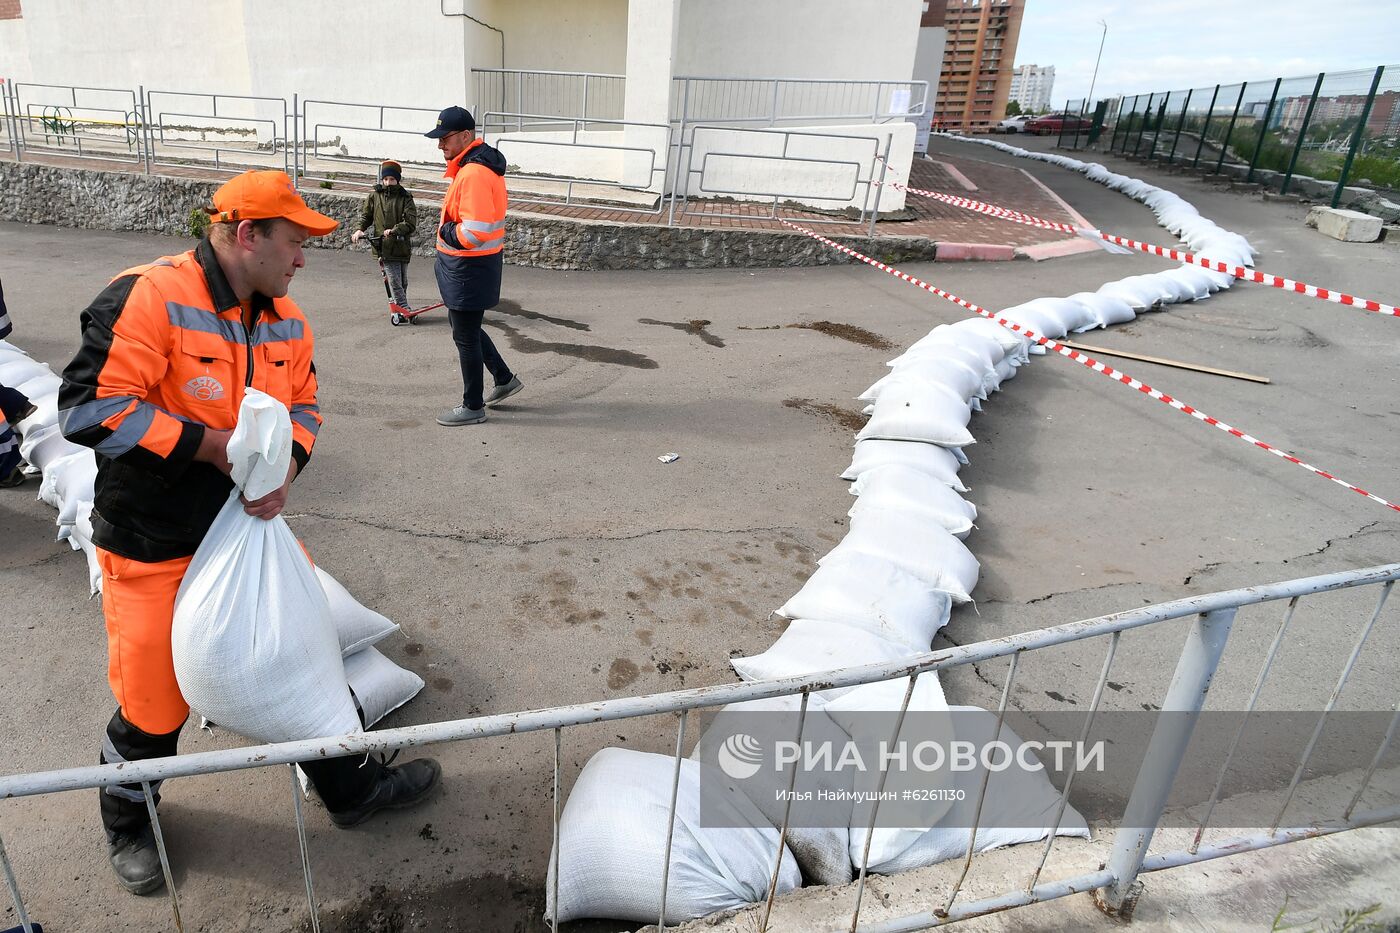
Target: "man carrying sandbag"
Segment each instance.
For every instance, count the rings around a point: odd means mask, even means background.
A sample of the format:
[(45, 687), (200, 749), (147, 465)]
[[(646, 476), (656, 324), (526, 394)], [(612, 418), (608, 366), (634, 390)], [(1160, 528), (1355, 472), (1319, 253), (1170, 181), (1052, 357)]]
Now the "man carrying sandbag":
[[(122, 272), (81, 314), (82, 346), (66, 369), (58, 400), (64, 436), (95, 449), (98, 465), (91, 525), (103, 578), (103, 608), (108, 635), (110, 684), (119, 706), (106, 728), (100, 760), (106, 764), (173, 755), (189, 708), (178, 687), (172, 662), (171, 629), (177, 592), (195, 551), (233, 489), (226, 448), (246, 388), (255, 387), (288, 406), (293, 427), (293, 458), (283, 487), (244, 506), (247, 514), (270, 520), (284, 509), (291, 482), (308, 461), (320, 423), (311, 331), (301, 310), (286, 296), (291, 278), (305, 263), (302, 246), (309, 237), (329, 234), (338, 224), (304, 205), (286, 173), (250, 170), (226, 183), (214, 195), (209, 233), (195, 249)], [(430, 758), (392, 768), (355, 757), (311, 761), (303, 764), (336, 825), (356, 825), (383, 808), (416, 805), (439, 783), (440, 767)], [(106, 787), (99, 794), (110, 862), (121, 884), (134, 893), (147, 894), (162, 887), (163, 876), (140, 784)]]

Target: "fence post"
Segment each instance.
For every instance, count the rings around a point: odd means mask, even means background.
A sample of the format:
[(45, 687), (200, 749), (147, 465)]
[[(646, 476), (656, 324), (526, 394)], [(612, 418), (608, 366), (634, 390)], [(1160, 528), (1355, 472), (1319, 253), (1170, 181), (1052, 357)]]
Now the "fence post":
[(1063, 112), (1063, 117), (1061, 121), (1061, 128), (1057, 140), (1057, 148), (1061, 148), (1063, 144), (1064, 125), (1065, 119), (1069, 118), (1071, 101), (1067, 99), (1065, 108)]
[(1161, 130), (1164, 123), (1168, 106), (1170, 102), (1171, 96), (1174, 92), (1169, 92), (1159, 107), (1156, 122), (1154, 128), (1154, 135), (1149, 148), (1149, 152), (1147, 156), (1148, 161), (1152, 161), (1156, 159), (1155, 152), (1156, 143), (1160, 140)]
[(1278, 77), (1264, 115), (1254, 153), (1251, 159), (1248, 173), (1246, 179), (1247, 184), (1253, 182), (1258, 159), (1262, 151), (1263, 144), (1268, 131), (1278, 93), (1283, 79)]
[[(283, 128), (285, 144), (290, 144), (291, 151), (290, 174), (294, 188), (299, 188), (299, 163), (295, 146), (296, 127), (299, 115), (299, 94), (294, 93), (292, 100), (291, 124), (288, 128), (287, 117), (284, 109), (284, 123)], [(284, 167), (288, 166), (288, 154), (284, 153)], [(382, 125), (383, 116), (381, 111), (380, 121)]]
[(1378, 66), (1366, 101), (1363, 107), (1357, 127), (1331, 202), (1331, 207), (1336, 208), (1340, 201), (1342, 191), (1346, 185), (1355, 156), (1364, 136), (1365, 127), (1370, 115), (1372, 107), (1384, 70), (1384, 66)]
[(1138, 154), (1145, 130), (1156, 94), (1149, 95), (1149, 99), (1143, 110), (1142, 119), (1139, 128), (1138, 139), (1134, 146), (1133, 155), (1135, 156)]
[(1115, 834), (1113, 849), (1106, 864), (1116, 880), (1109, 886), (1094, 893), (1097, 901), (1108, 913), (1130, 920), (1141, 886), (1136, 880), (1202, 708), (1238, 609), (1230, 607), (1199, 615), (1190, 627), (1121, 823)]
[(1243, 82), (1221, 147), (1221, 151), (1215, 171), (1216, 175), (1221, 172), (1226, 154), (1227, 154), (1237, 119), (1248, 84), (1248, 82)]
[(1172, 147), (1168, 157), (1168, 163), (1174, 163), (1174, 156), (1179, 144), (1180, 137), (1184, 124), (1194, 89), (1189, 89), (1187, 95), (1180, 117), (1179, 118)]
[(1208, 108), (1205, 119), (1199, 133), (1198, 145), (1192, 165), (1193, 170), (1198, 168), (1201, 154), (1211, 118), (1213, 114), (1213, 110), (1219, 93), (1220, 85), (1216, 84), (1214, 91)]
[[(1110, 142), (1109, 150), (1110, 154), (1114, 149), (1116, 145), (1119, 131), (1124, 121), (1124, 115), (1122, 105), (1122, 99), (1120, 98), (1119, 110), (1115, 122), (1114, 132)], [(1127, 119), (1130, 121), (1137, 105), (1138, 95), (1135, 95), (1132, 104), (1129, 109)], [(1130, 132), (1130, 128), (1125, 129), (1125, 139)]]
[(1280, 190), (1280, 194), (1286, 194), (1292, 178), (1303, 146), (1306, 139), (1306, 135), (1325, 76), (1325, 72), (1319, 72), (1302, 124), (1298, 131), (1298, 137)]

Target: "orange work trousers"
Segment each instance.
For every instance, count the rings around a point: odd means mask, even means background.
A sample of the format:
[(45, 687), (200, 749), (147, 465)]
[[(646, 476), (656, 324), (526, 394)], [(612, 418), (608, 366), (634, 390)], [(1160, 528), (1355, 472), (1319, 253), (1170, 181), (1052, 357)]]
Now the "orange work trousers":
[(125, 720), (150, 735), (163, 735), (181, 728), (190, 710), (179, 688), (173, 666), (171, 636), (176, 595), (192, 557), (151, 563), (141, 562), (99, 548), (95, 549), (102, 572), (102, 602), (108, 638), (109, 663), (108, 681)]

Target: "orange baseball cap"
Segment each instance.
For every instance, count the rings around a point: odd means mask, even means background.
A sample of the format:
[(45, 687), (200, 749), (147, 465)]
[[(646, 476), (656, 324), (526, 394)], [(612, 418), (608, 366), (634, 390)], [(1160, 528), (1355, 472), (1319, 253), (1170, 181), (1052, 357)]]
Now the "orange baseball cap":
[(231, 179), (218, 189), (213, 196), (213, 206), (219, 212), (210, 216), (210, 223), (277, 218), (282, 218), (306, 228), (314, 237), (331, 233), (338, 226), (338, 222), (309, 208), (297, 192), (289, 176), (281, 171), (272, 170), (256, 171), (250, 170)]

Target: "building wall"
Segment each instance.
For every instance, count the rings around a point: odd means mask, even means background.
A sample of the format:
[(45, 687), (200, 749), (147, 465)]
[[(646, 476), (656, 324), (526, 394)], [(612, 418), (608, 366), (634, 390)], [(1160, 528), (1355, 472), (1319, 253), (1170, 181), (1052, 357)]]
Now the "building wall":
[(677, 75), (741, 77), (793, 77), (907, 81), (912, 73), (923, 0), (766, 0), (681, 0)]

